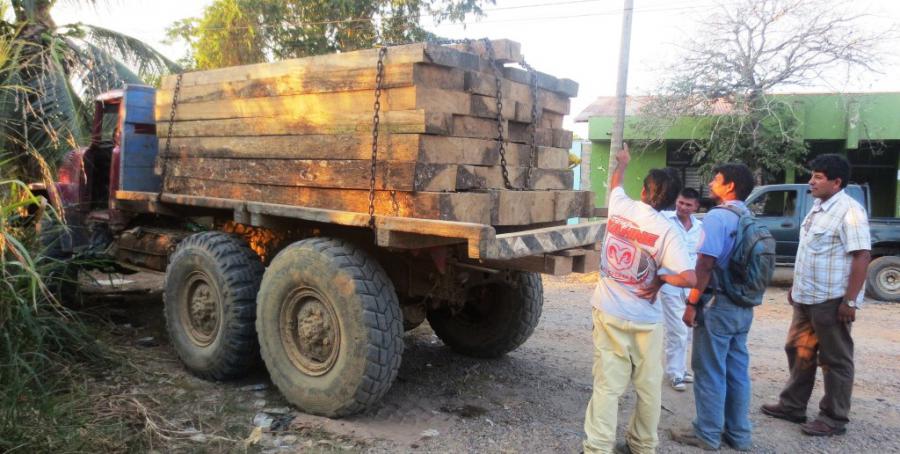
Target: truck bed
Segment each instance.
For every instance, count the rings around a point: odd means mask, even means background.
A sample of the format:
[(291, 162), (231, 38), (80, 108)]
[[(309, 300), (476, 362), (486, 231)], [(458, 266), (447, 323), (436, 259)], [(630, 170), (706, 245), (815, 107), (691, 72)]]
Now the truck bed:
[[(483, 224), (389, 216), (375, 216), (376, 240), (378, 246), (399, 249), (411, 249), (458, 244), (464, 245), (469, 259), (480, 261), (488, 265), (496, 265), (500, 262), (519, 261), (518, 266), (539, 268), (554, 274), (591, 271), (599, 255), (593, 248), (601, 241), (605, 232), (605, 221), (582, 222), (578, 224), (539, 228), (498, 234), (494, 226)], [(368, 227), (369, 216), (363, 213), (229, 199), (192, 196), (179, 194), (127, 191), (116, 191), (117, 206), (135, 212), (167, 214), (180, 207), (199, 207), (233, 211), (234, 222), (259, 227), (266, 227), (287, 219), (362, 228)]]

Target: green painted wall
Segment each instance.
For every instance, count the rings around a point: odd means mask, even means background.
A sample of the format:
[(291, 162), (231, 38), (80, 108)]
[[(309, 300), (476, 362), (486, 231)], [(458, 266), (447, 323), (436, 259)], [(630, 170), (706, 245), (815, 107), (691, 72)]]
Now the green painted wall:
[[(841, 141), (840, 145), (832, 143), (843, 155), (858, 149), (860, 141), (900, 141), (900, 93), (891, 93), (837, 94), (804, 94), (776, 95), (791, 102), (802, 123), (805, 139), (811, 141)], [(591, 117), (588, 123), (588, 137), (593, 143), (592, 150), (591, 181), (593, 190), (597, 193), (596, 206), (605, 206), (609, 143), (613, 122), (613, 117)], [(665, 166), (666, 157), (664, 147), (646, 151), (642, 156), (634, 152), (626, 179), (626, 192), (633, 198), (639, 197), (642, 178), (650, 168)], [(664, 136), (669, 140), (685, 140), (705, 137), (712, 117), (685, 117), (677, 122)], [(629, 116), (626, 120), (624, 135), (626, 140), (649, 139), (634, 128), (637, 119)], [(895, 199), (892, 205), (894, 215), (900, 217), (900, 172), (897, 171)], [(796, 176), (790, 171), (785, 181), (795, 181)], [(900, 169), (900, 154), (896, 168)]]
[[(632, 150), (632, 157), (625, 175), (623, 186), (627, 194), (635, 200), (639, 200), (643, 183), (643, 179), (651, 169), (666, 167), (666, 155), (664, 146), (657, 146), (643, 150)], [(595, 194), (595, 206), (602, 207), (606, 205), (610, 142), (592, 142), (591, 151), (591, 172), (590, 177), (591, 187)]]

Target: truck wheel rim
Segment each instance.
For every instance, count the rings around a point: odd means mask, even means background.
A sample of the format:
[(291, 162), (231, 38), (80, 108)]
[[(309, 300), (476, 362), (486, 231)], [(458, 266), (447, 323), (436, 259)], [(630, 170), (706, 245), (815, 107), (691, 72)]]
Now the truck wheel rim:
[(221, 300), (219, 293), (209, 276), (202, 272), (196, 271), (188, 275), (185, 296), (185, 300), (181, 306), (184, 312), (182, 319), (182, 324), (193, 342), (200, 346), (208, 346), (214, 341), (219, 330)]
[(886, 268), (879, 272), (877, 276), (877, 281), (880, 287), (891, 293), (896, 293), (900, 292), (900, 268)]
[(335, 364), (340, 348), (340, 325), (332, 304), (314, 289), (308, 288), (297, 288), (288, 295), (280, 313), (280, 327), (283, 346), (294, 366), (307, 375), (318, 376), (327, 373)]

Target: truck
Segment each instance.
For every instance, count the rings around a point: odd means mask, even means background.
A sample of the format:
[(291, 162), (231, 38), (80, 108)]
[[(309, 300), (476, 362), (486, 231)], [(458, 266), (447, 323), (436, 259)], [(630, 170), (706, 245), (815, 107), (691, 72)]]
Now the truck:
[[(427, 320), (438, 337), (453, 350), (472, 357), (495, 358), (513, 350), (530, 338), (541, 315), (543, 292), (541, 275), (596, 271), (599, 261), (597, 245), (605, 231), (601, 221), (499, 229), (483, 224), (391, 216), (165, 192), (154, 164), (159, 149), (154, 113), (154, 88), (138, 85), (128, 85), (95, 98), (91, 144), (68, 153), (54, 185), (65, 209), (65, 229), (45, 228), (40, 237), (60, 258), (99, 253), (124, 270), (165, 272), (164, 314), (171, 343), (188, 371), (210, 381), (238, 378), (262, 360), (276, 386), (290, 402), (304, 412), (331, 417), (351, 415), (378, 403), (397, 375), (403, 349), (403, 333)], [(49, 198), (51, 188), (38, 184), (31, 190)]]
[[(807, 184), (776, 184), (757, 187), (747, 198), (746, 203), (761, 224), (769, 229), (776, 241), (776, 262), (783, 265), (793, 265), (797, 254), (801, 224), (807, 213), (812, 209), (814, 201)], [(872, 245), (871, 253), (872, 259), (867, 271), (866, 291), (869, 296), (878, 300), (893, 302), (900, 302), (900, 218), (869, 217), (869, 222)], [(866, 209), (867, 213), (871, 212), (869, 187), (865, 185), (850, 184), (843, 190)]]

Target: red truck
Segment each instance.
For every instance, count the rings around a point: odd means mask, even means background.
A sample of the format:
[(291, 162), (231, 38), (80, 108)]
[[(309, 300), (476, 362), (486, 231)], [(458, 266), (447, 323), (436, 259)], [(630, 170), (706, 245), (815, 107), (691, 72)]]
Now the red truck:
[[(596, 271), (600, 254), (594, 248), (603, 235), (604, 223), (592, 222), (501, 232), (488, 225), (378, 215), (372, 230), (368, 214), (162, 192), (161, 178), (153, 171), (158, 145), (154, 116), (154, 88), (130, 85), (97, 97), (91, 144), (68, 154), (55, 185), (64, 203), (67, 230), (47, 229), (41, 236), (59, 258), (90, 252), (109, 256), (123, 269), (165, 271), (164, 306), (169, 339), (187, 369), (199, 377), (217, 380), (239, 377), (263, 359), (272, 380), (289, 401), (305, 412), (335, 417), (356, 413), (377, 402), (395, 379), (403, 350), (402, 334), (427, 319), (436, 334), (454, 351), (476, 357), (498, 357), (518, 347), (532, 334), (541, 313), (543, 294), (540, 273), (559, 274)], [(46, 193), (38, 184), (33, 190)]]

